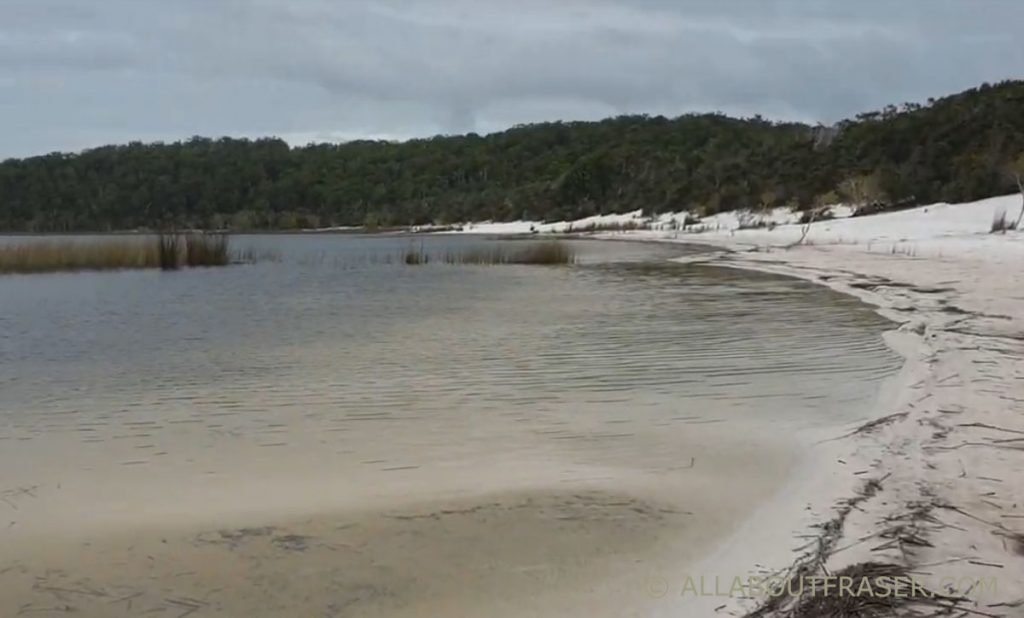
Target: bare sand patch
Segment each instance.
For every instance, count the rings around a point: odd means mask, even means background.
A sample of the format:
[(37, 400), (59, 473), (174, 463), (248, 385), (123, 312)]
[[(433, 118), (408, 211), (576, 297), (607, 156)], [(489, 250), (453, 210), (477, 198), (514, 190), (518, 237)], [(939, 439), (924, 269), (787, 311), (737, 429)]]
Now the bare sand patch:
[[(994, 237), (963, 229), (958, 237), (924, 238), (927, 257), (911, 252), (873, 253), (863, 245), (872, 237), (859, 237), (860, 244), (717, 255), (718, 263), (804, 278), (863, 299), (901, 326), (885, 335), (887, 342), (907, 360), (902, 372), (888, 384), (878, 406), (865, 420), (808, 449), (808, 464), (775, 499), (757, 508), (754, 517), (706, 559), (693, 566), (694, 574), (716, 577), (818, 577), (876, 569), (903, 573), (928, 590), (912, 599), (874, 604), (871, 615), (1012, 617), (1021, 615), (1024, 604), (1024, 494), (1020, 480), (1024, 467), (1024, 372), (1024, 297), (1018, 270), (996, 267), (1024, 250), (1020, 234)], [(869, 600), (832, 598), (826, 604), (805, 595), (782, 595), (781, 599), (679, 596), (668, 617), (684, 607), (688, 615), (755, 616), (760, 618), (817, 616), (827, 604), (829, 613), (865, 611)], [(738, 239), (709, 238), (710, 242), (736, 249), (745, 248)]]
[(621, 616), (624, 606), (637, 611), (657, 600), (647, 590), (645, 574), (674, 559), (663, 539), (683, 536), (693, 524), (693, 515), (674, 505), (610, 491), (584, 490), (576, 491), (517, 491), (451, 500), (419, 502), (391, 509), (350, 511), (264, 526), (223, 529), (150, 530), (88, 536), (78, 540), (5, 540), (0, 568), (0, 615), (9, 616), (66, 613), (92, 618), (148, 615), (173, 616), (423, 616), (566, 615)]

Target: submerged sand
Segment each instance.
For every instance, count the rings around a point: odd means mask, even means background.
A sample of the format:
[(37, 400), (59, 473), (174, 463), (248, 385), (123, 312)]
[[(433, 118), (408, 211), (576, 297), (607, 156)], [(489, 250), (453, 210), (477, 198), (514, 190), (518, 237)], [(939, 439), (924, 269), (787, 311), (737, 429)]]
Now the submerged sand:
[[(313, 283), (287, 296), (258, 285), (273, 272), (245, 271), (212, 312), (196, 280), (103, 279), (108, 298), (131, 299), (115, 318), (90, 304), (95, 281), (80, 279), (59, 316), (72, 336), (46, 337), (53, 297), (65, 291), (58, 280), (19, 280), (23, 294), (3, 296), (13, 333), (28, 333), (0, 409), (0, 616), (71, 614), (87, 617), (155, 616), (646, 616), (676, 604), (666, 588), (782, 488), (808, 445), (865, 408), (894, 359), (874, 334), (883, 321), (849, 299), (782, 278), (741, 275), (722, 269), (645, 268), (517, 275), (509, 282), (436, 273), (456, 289), (428, 287), (409, 297), (412, 314), (387, 317), (396, 301), (388, 285), (348, 308), (382, 320), (374, 329), (357, 322), (335, 332), (345, 282), (333, 271), (279, 276)], [(152, 302), (171, 283), (191, 291), (170, 302)], [(809, 335), (792, 317), (822, 320), (820, 331)], [(281, 301), (250, 302), (253, 285)], [(264, 324), (289, 324), (291, 328), (263, 335)], [(155, 314), (169, 330), (148, 327)]]
[[(427, 475), (421, 470), (392, 470), (388, 487), (342, 480), (300, 481), (288, 485), (271, 478), (259, 491), (233, 493), (225, 486), (221, 497), (163, 479), (145, 502), (125, 485), (127, 509), (89, 496), (70, 475), (67, 484), (28, 485), (3, 492), (7, 526), (0, 534), (0, 615), (43, 615), (68, 612), (92, 618), (148, 615), (187, 616), (481, 616), (648, 615), (663, 599), (662, 583), (682, 565), (695, 561), (742, 520), (753, 504), (769, 497), (786, 475), (787, 461), (778, 442), (776, 448), (747, 451), (762, 467), (741, 456), (704, 452), (657, 477), (594, 467), (553, 475), (524, 464), (513, 470), (454, 470), (451, 478)], [(714, 444), (730, 444), (719, 424), (710, 424), (701, 436)], [(756, 438), (732, 436), (732, 449)]]
[(153, 615), (304, 616), (409, 616), (552, 615), (585, 607), (596, 615), (612, 615), (607, 605), (643, 607), (646, 596), (643, 578), (626, 579), (606, 588), (594, 587), (642, 558), (648, 568), (657, 568), (657, 546), (662, 539), (685, 534), (692, 521), (689, 514), (676, 507), (611, 492), (594, 490), (514, 492), (483, 495), (473, 499), (421, 502), (381, 511), (349, 511), (263, 526), (208, 529), (134, 530), (72, 539), (9, 540), (3, 544), (4, 565), (0, 579), (0, 603), (4, 616), (73, 612), (75, 616), (102, 617)]

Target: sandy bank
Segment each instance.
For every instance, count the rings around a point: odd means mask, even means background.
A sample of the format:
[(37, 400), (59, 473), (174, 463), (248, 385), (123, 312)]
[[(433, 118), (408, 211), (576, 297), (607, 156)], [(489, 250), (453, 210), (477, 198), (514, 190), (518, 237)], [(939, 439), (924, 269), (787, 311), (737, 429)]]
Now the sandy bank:
[(800, 277), (861, 298), (901, 325), (886, 339), (907, 361), (900, 375), (889, 384), (873, 417), (811, 448), (803, 474), (692, 573), (679, 574), (668, 589), (688, 615), (731, 615), (790, 616), (795, 602), (790, 598), (774, 607), (764, 607), (762, 599), (693, 595), (683, 590), (685, 576), (730, 579), (750, 575), (836, 574), (851, 566), (870, 562), (898, 565), (933, 592), (944, 595), (905, 605), (908, 615), (932, 615), (941, 610), (957, 615), (1016, 616), (1024, 614), (1024, 435), (1024, 280), (1019, 267), (1024, 259), (1024, 234), (988, 234), (992, 213), (1020, 208), (1020, 195), (971, 204), (939, 205), (879, 216), (823, 222), (812, 227), (805, 246), (781, 249), (801, 236), (799, 225), (753, 230), (726, 229), (704, 234), (637, 231), (627, 236), (683, 242), (703, 242), (737, 251), (717, 258), (716, 263)]

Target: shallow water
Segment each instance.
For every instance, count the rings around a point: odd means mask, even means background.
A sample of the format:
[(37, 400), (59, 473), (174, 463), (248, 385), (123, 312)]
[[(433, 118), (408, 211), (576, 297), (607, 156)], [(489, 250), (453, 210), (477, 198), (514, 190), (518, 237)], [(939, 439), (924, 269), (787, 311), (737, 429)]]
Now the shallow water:
[[(237, 245), (275, 250), (280, 261), (210, 270), (57, 274), (0, 277), (0, 548), (0, 572), (20, 573), (22, 579), (0, 578), (0, 597), (21, 609), (64, 603), (88, 615), (131, 615), (145, 602), (169, 612), (182, 607), (166, 600), (204, 596), (199, 610), (277, 616), (289, 609), (318, 615), (395, 615), (435, 610), (463, 616), (542, 598), (532, 615), (580, 607), (580, 597), (558, 596), (563, 588), (596, 600), (593, 583), (633, 575), (637, 559), (660, 565), (697, 556), (782, 483), (805, 437), (860, 417), (872, 402), (879, 382), (900, 364), (878, 336), (887, 323), (858, 301), (806, 283), (769, 275), (664, 261), (691, 248), (573, 241), (582, 263), (563, 267), (406, 265), (388, 263), (412, 242), (438, 254), (492, 241), (464, 237), (376, 238), (342, 236), (272, 236), (236, 238)], [(140, 579), (140, 545), (156, 556), (170, 543), (192, 573), (168, 588), (171, 566)], [(100, 595), (39, 591), (39, 573), (63, 572), (51, 589), (79, 585)], [(360, 558), (311, 549), (323, 545), (361, 547)], [(268, 577), (294, 594), (264, 599)], [(135, 610), (112, 603), (116, 594), (138, 594)], [(563, 573), (556, 583), (523, 576), (536, 571)], [(213, 574), (193, 567), (220, 560), (226, 566)], [(265, 573), (227, 571), (258, 562)], [(456, 584), (473, 572), (472, 591)], [(89, 572), (101, 554), (107, 567)], [(301, 553), (287, 541), (304, 538)]]

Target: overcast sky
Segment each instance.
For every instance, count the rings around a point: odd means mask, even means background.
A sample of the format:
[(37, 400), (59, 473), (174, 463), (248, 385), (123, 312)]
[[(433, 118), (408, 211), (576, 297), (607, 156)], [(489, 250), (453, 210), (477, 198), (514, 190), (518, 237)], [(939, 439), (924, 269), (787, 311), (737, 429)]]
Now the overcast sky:
[(389, 0), (0, 0), (0, 157), (21, 156), (135, 140), (176, 140), (194, 135), (281, 136), (293, 143), (373, 137), (390, 139), (469, 131), (490, 132), (520, 123), (561, 119), (595, 119), (623, 113), (677, 114), (717, 109), (732, 114), (828, 122), (889, 103), (927, 99), (990, 81), (1020, 77), (1024, 67), (1023, 0)]

